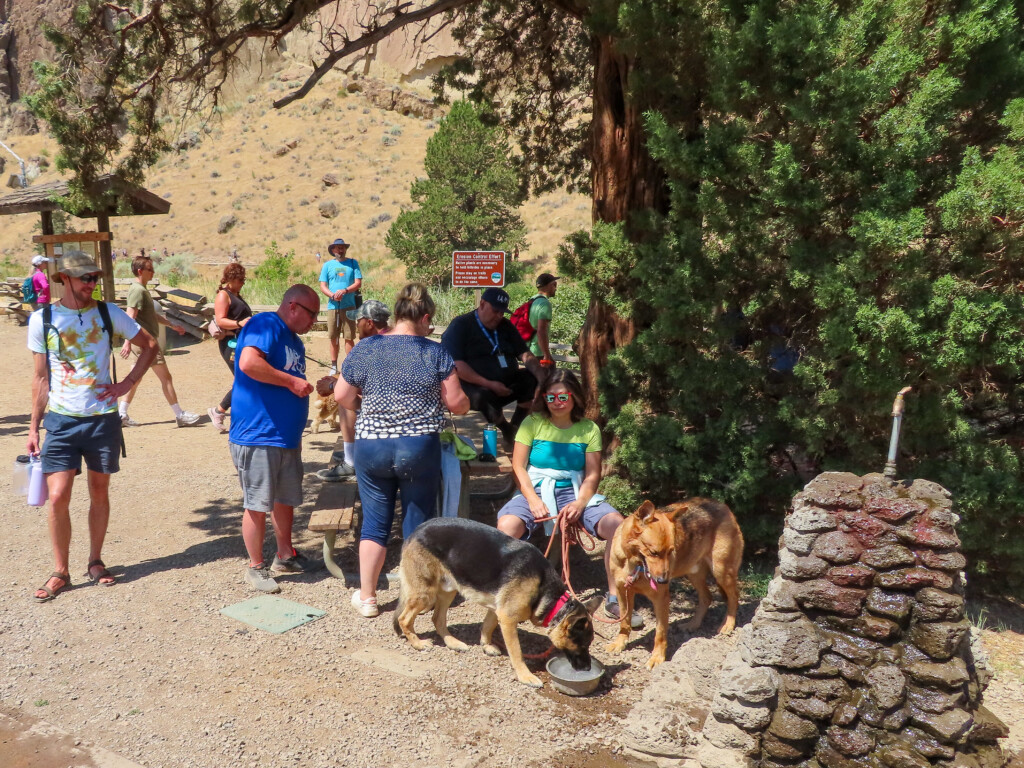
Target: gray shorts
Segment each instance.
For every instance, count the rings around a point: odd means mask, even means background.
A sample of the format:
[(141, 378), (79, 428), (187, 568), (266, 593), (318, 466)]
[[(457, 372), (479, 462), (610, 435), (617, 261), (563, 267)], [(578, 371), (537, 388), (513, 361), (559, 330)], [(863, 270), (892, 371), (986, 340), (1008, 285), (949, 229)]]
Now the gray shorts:
[(230, 443), (231, 455), (237, 471), (243, 492), (243, 505), (246, 510), (264, 513), (271, 513), (275, 503), (295, 507), (302, 503), (303, 468), (300, 448), (291, 449), (269, 446), (247, 446)]

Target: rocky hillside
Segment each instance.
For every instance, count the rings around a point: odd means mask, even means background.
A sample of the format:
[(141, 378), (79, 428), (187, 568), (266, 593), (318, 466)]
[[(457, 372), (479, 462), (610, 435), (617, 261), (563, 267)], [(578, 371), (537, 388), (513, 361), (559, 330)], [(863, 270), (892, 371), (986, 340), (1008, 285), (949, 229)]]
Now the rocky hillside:
[[(304, 71), (293, 67), (256, 84), (242, 101), (224, 107), (209, 124), (179, 134), (179, 150), (164, 157), (149, 173), (146, 186), (172, 203), (169, 215), (113, 218), (114, 248), (136, 252), (141, 248), (191, 253), (211, 269), (226, 262), (234, 248), (246, 263), (259, 262), (268, 243), (275, 239), (282, 250), (295, 249), (298, 261), (313, 268), (316, 252), (326, 253), (326, 244), (339, 235), (354, 243), (353, 254), (374, 270), (397, 271), (383, 244), (389, 224), (409, 202), (409, 185), (422, 172), (425, 146), (437, 123), (428, 106), (407, 92), (395, 100), (393, 88), (371, 80), (354, 80), (340, 74), (328, 78), (305, 100), (278, 111), (271, 107), (272, 100), (304, 77)], [(529, 229), (530, 248), (522, 256), (550, 263), (564, 234), (589, 224), (590, 206), (586, 197), (555, 193), (529, 202), (522, 213)], [(32, 214), (7, 217), (0, 228), (0, 256), (27, 266), (39, 220)], [(30, 178), (39, 170), (33, 184), (56, 178), (48, 166), (56, 147), (42, 133), (7, 137), (6, 142), (22, 157), (30, 160)], [(95, 229), (95, 220), (69, 220), (78, 231)], [(407, 114), (387, 109), (394, 100)]]
[[(271, 239), (284, 251), (294, 249), (299, 262), (313, 267), (317, 251), (325, 255), (327, 242), (339, 236), (354, 243), (353, 254), (373, 269), (401, 273), (382, 244), (389, 225), (409, 201), (409, 185), (422, 171), (426, 141), (435, 128), (439, 113), (420, 95), (430, 73), (454, 54), (449, 41), (437, 35), (426, 49), (412, 40), (397, 40), (375, 51), (376, 58), (348, 64), (361, 74), (332, 73), (305, 99), (279, 111), (271, 107), (273, 100), (301, 83), (309, 72), (309, 39), (294, 40), (261, 71), (255, 65), (238, 73), (225, 106), (205, 125), (190, 126), (177, 137), (178, 148), (149, 172), (146, 187), (172, 202), (169, 215), (113, 219), (114, 248), (136, 253), (140, 248), (193, 253), (198, 263), (213, 271), (236, 250), (245, 264), (259, 261)], [(524, 211), (531, 246), (522, 256), (550, 264), (564, 234), (589, 224), (591, 206), (585, 197), (556, 194), (529, 202)], [(25, 84), (25, 59), (38, 56), (42, 43), (21, 31), (71, 5), (65, 0), (0, 0), (0, 15), (13, 35), (16, 62), (13, 95)], [(29, 162), (29, 176), (37, 184), (55, 177), (48, 165), (57, 148), (46, 136), (20, 126), (3, 140)], [(37, 216), (22, 215), (5, 218), (0, 229), (0, 257), (27, 267), (38, 225)], [(95, 230), (94, 220), (69, 220), (77, 231)], [(13, 165), (8, 157), (7, 172), (0, 177), (6, 184)]]

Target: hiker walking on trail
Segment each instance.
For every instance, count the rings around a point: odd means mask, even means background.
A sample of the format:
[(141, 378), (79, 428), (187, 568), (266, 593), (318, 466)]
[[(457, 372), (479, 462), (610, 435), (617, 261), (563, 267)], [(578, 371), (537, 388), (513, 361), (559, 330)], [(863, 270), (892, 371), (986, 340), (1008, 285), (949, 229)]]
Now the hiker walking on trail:
[[(218, 340), (219, 349), (221, 356), (234, 376), (234, 357), (238, 334), (252, 316), (252, 310), (240, 293), (246, 281), (246, 271), (242, 264), (233, 264), (226, 265), (214, 302), (216, 324), (225, 332)], [(229, 388), (219, 404), (208, 409), (212, 425), (222, 433), (227, 431), (225, 420), (231, 407), (233, 388)]]
[(320, 293), (329, 298), (327, 322), (331, 353), (331, 364), (330, 375), (336, 375), (338, 371), (338, 361), (340, 349), (340, 337), (344, 334), (346, 355), (351, 351), (355, 343), (356, 331), (355, 321), (347, 316), (348, 311), (356, 308), (356, 294), (360, 289), (363, 277), (357, 260), (346, 257), (350, 245), (339, 237), (328, 248), (328, 252), (333, 258), (324, 263), (319, 276)]
[[(154, 338), (116, 305), (93, 301), (92, 294), (101, 273), (99, 267), (84, 251), (68, 251), (60, 261), (57, 279), (65, 285), (64, 298), (33, 313), (28, 324), (28, 348), (33, 354), (32, 408), (27, 447), (29, 454), (40, 456), (49, 494), (49, 530), (56, 569), (33, 597), (39, 602), (47, 602), (70, 585), (69, 554), (71, 536), (70, 501), (74, 479), (85, 459), (90, 500), (89, 515), (89, 557), (86, 575), (92, 582), (108, 587), (116, 582), (100, 558), (110, 513), (108, 490), (111, 475), (118, 471), (123, 441), (116, 399), (130, 390), (146, 371), (158, 352)], [(110, 367), (114, 334), (126, 337), (140, 350), (134, 368), (119, 382), (113, 383)], [(39, 431), (41, 421), (47, 433), (41, 445)], [(42, 418), (48, 403), (50, 411)]]
[[(153, 261), (142, 256), (134, 258), (130, 268), (138, 280), (129, 287), (126, 305), (126, 313), (154, 338), (158, 338), (160, 324), (170, 327), (180, 335), (185, 333), (184, 327), (170, 322), (157, 312), (147, 286), (154, 273)], [(180, 427), (194, 426), (200, 421), (200, 415), (183, 410), (179, 405), (171, 374), (162, 350), (159, 349), (151, 367), (161, 384), (163, 393), (174, 414), (176, 425)], [(119, 404), (119, 413), (123, 427), (141, 426), (127, 412), (140, 384), (138, 379)], [(133, 347), (131, 341), (126, 339), (120, 351), (120, 356), (127, 360), (132, 353), (139, 354)]]
[(24, 297), (34, 310), (50, 302), (50, 288), (44, 265), (50, 260), (46, 256), (36, 254), (32, 259), (33, 272), (25, 282), (28, 285), (23, 285), (23, 291)]
[[(314, 388), (306, 379), (305, 347), (299, 335), (308, 332), (316, 320), (319, 309), (319, 298), (312, 288), (298, 283), (287, 290), (277, 311), (256, 314), (246, 323), (237, 340), (233, 409), (229, 437), (231, 454), (242, 487), (244, 512), (242, 534), (249, 561), (244, 580), (259, 592), (280, 592), (280, 587), (269, 573), (296, 573), (314, 570), (322, 565), (297, 552), (291, 543), (294, 507), (302, 503), (302, 479), (301, 436), (307, 420), (310, 394)], [(276, 555), (269, 570), (264, 566), (263, 545), (268, 512), (271, 516), (276, 542)]]
[(537, 293), (512, 313), (510, 320), (528, 344), (530, 351), (545, 365), (554, 364), (549, 347), (550, 339), (550, 328), (552, 317), (552, 306), (550, 300), (556, 294), (558, 277), (549, 273), (542, 273), (536, 280)]

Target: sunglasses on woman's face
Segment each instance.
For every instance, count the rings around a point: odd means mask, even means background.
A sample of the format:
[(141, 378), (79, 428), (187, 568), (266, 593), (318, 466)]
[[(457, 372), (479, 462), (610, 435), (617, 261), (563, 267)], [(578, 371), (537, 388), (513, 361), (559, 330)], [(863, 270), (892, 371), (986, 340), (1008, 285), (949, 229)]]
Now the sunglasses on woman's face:
[(556, 401), (556, 400), (561, 403), (567, 403), (571, 398), (571, 393), (561, 393), (559, 394), (547, 394), (544, 396), (547, 403), (552, 403)]

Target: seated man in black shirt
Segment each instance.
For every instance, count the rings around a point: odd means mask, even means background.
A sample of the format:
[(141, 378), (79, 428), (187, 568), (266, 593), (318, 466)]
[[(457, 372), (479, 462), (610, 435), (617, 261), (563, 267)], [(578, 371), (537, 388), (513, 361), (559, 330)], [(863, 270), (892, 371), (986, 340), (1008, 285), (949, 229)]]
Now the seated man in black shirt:
[[(538, 382), (546, 377), (538, 360), (529, 350), (517, 329), (504, 316), (508, 311), (509, 295), (499, 288), (487, 288), (483, 293), (477, 310), (455, 317), (442, 335), (442, 344), (455, 360), (456, 370), (464, 391), (469, 399), (471, 409), (479, 411), (502, 432), (506, 450), (511, 450), (518, 427), (529, 412)], [(507, 421), (501, 407), (515, 401), (517, 406), (511, 422)], [(518, 368), (520, 360), (526, 369)]]

